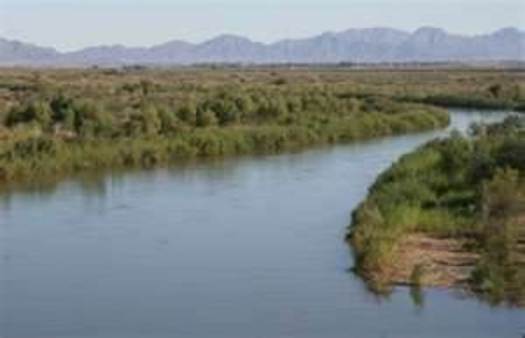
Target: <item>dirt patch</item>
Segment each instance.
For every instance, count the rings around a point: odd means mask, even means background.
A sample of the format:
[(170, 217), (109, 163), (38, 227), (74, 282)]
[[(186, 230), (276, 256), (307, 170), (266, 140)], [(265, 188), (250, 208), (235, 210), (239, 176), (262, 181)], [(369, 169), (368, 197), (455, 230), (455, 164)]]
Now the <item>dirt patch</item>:
[[(390, 272), (390, 281), (395, 284), (414, 284), (414, 277), (418, 279), (418, 283), (425, 286), (444, 287), (448, 287), (465, 284), (480, 256), (476, 253), (470, 252), (465, 248), (470, 242), (465, 239), (435, 238), (424, 234), (410, 234), (399, 242), (396, 252), (396, 264)], [(418, 276), (414, 276), (416, 270)]]

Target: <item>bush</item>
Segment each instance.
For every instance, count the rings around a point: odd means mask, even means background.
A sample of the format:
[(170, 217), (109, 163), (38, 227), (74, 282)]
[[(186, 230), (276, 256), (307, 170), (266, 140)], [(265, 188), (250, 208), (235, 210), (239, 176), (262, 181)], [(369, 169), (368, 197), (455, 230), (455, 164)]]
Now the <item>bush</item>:
[(525, 168), (522, 163), (525, 155), (522, 151), (525, 134), (519, 131), (523, 121), (512, 118), (498, 124), (479, 127), (489, 133), (478, 132), (474, 138), (465, 138), (457, 134), (445, 139), (432, 141), (410, 154), (404, 156), (381, 175), (371, 188), (368, 197), (354, 212), (349, 236), (357, 255), (358, 270), (375, 284), (379, 279), (383, 283), (389, 283), (389, 273), (395, 264), (396, 247), (402, 238), (413, 232), (424, 233), (434, 236), (474, 240), (476, 244), (470, 245), (470, 250), (478, 250), (482, 257), (476, 265), (470, 281), (471, 287), (495, 301), (525, 302), (525, 272), (520, 262), (520, 240), (525, 234), (525, 224), (522, 219), (525, 214)]

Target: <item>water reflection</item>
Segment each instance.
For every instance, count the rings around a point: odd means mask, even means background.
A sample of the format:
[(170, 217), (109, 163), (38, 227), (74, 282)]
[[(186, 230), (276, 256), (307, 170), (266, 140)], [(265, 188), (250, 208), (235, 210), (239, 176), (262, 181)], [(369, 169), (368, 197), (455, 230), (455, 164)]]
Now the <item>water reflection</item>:
[[(438, 137), (442, 137), (457, 134), (470, 135), (473, 125), (481, 123), (492, 123), (500, 121), (515, 113), (496, 113), (485, 111), (471, 111), (463, 112), (453, 111), (451, 126), (444, 132), (432, 133), (427, 133), (425, 141)], [(462, 298), (471, 297), (492, 307), (497, 307), (502, 306), (512, 308), (523, 308), (525, 305), (525, 286), (519, 285), (514, 286), (515, 292), (508, 294), (494, 294), (490, 295), (479, 292), (475, 292), (461, 287), (449, 289), (450, 293)], [(400, 286), (379, 284), (373, 282), (361, 274), (358, 268), (358, 264), (354, 261), (352, 267), (349, 269), (357, 278), (361, 278), (366, 285), (367, 291), (375, 295), (379, 299), (388, 301), (393, 292), (399, 289)], [(410, 297), (416, 309), (422, 310), (425, 305), (424, 288), (414, 284), (407, 287)], [(346, 242), (353, 257), (356, 255), (353, 249), (350, 238), (346, 238)], [(422, 141), (417, 144), (425, 143)], [(349, 226), (351, 228), (352, 221)]]
[(424, 289), (421, 287), (417, 285), (413, 285), (411, 286), (410, 287), (410, 297), (414, 305), (417, 309), (422, 309), (424, 306), (425, 300)]
[[(361, 201), (377, 175), (400, 156), (440, 132), (369, 141), (363, 143), (315, 149), (295, 154), (206, 161), (199, 160), (159, 169), (82, 175), (41, 188), (22, 188), (3, 195), (0, 222), (1, 253), (5, 256), (0, 262), (0, 336), (9, 337), (177, 337), (222, 338), (259, 336), (263, 337), (340, 338), (352, 336), (367, 338), (386, 337), (428, 337), (487, 338), (491, 337), (514, 338), (524, 323), (522, 310), (491, 309), (469, 298), (462, 300), (439, 290), (425, 290), (419, 310), (412, 303), (409, 289), (400, 287), (383, 299), (365, 290), (367, 285), (346, 270), (353, 262), (343, 238), (351, 209)], [(463, 120), (472, 114), (454, 115)]]

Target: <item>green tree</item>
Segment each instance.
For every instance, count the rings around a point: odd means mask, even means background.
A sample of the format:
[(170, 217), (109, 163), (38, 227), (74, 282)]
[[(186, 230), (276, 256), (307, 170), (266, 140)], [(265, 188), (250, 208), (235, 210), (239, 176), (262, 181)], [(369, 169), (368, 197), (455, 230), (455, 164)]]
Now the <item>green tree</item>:
[(169, 109), (165, 108), (159, 108), (158, 111), (159, 118), (161, 122), (161, 126), (160, 133), (163, 134), (167, 134), (172, 133), (176, 131), (179, 125), (179, 120), (176, 113)]
[(162, 126), (162, 122), (160, 118), (159, 113), (156, 107), (151, 104), (147, 104), (142, 110), (141, 118), (143, 126), (143, 130), (144, 134), (148, 136), (152, 136), (157, 135), (160, 131)]
[(515, 231), (515, 218), (525, 211), (525, 199), (523, 185), (520, 180), (519, 171), (509, 168), (497, 170), (493, 179), (487, 182), (483, 186), (482, 211), (485, 228), (485, 233), (488, 238), (504, 238), (503, 244), (508, 245), (514, 242), (517, 238)]
[(52, 120), (53, 112), (48, 102), (43, 100), (34, 100), (29, 103), (24, 105), (21, 107), (16, 107), (10, 111), (7, 115), (5, 124), (8, 126), (12, 126), (16, 124), (34, 122), (44, 129), (49, 128)]
[(181, 120), (192, 126), (196, 125), (196, 120), (197, 110), (196, 106), (192, 100), (188, 100), (188, 101), (181, 105), (177, 112), (177, 115), (179, 118)]
[(197, 110), (196, 123), (197, 127), (203, 127), (212, 126), (217, 124), (218, 120), (214, 112), (208, 109), (203, 109), (201, 108)]

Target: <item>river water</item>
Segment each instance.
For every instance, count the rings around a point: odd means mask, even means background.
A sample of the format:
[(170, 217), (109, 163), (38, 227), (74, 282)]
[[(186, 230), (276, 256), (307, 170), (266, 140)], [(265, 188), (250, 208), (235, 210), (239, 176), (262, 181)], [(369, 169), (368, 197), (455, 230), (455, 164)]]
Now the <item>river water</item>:
[[(365, 197), (368, 185), (399, 156), (434, 137), (447, 134), (448, 130), (316, 149), (292, 154), (195, 162), (164, 169), (76, 177), (51, 187), (37, 187), (11, 192), (0, 197), (0, 338), (30, 338), (87, 337), (120, 338), (148, 337), (243, 338), (341, 337), (414, 338), (450, 337), (465, 338), (520, 338), (525, 331), (525, 311), (502, 307), (494, 308), (473, 298), (462, 297), (456, 292), (444, 290), (424, 290), (422, 305), (414, 306), (409, 289), (399, 288), (388, 298), (379, 298), (368, 292), (361, 280), (348, 270), (352, 265), (351, 252), (343, 240), (352, 209)], [(505, 112), (483, 113), (452, 111), (452, 127), (463, 130), (473, 121), (503, 119)]]

